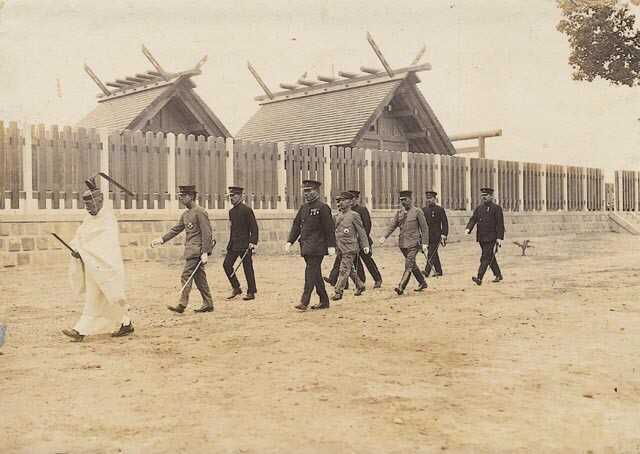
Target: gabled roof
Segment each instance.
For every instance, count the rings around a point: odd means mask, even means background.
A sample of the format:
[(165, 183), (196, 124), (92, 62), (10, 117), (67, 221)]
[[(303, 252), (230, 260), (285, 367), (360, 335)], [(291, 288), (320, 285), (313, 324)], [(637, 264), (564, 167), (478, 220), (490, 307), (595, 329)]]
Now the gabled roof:
[(242, 128), (237, 134), (237, 138), (248, 140), (283, 141), (312, 144), (345, 144), (351, 142), (381, 103), (391, 95), (399, 85), (400, 81), (386, 81), (381, 83), (325, 93), (316, 93), (309, 96), (265, 104), (258, 111)]
[(201, 124), (208, 134), (217, 137), (232, 137), (224, 125), (199, 96), (192, 90), (195, 86), (190, 77), (201, 73), (198, 69), (163, 76), (156, 72), (152, 71), (123, 79), (119, 79), (107, 85), (117, 88), (106, 95), (98, 95), (98, 106), (80, 121), (77, 126), (88, 128), (105, 128), (117, 130), (143, 130), (151, 119), (170, 102), (177, 99), (185, 106), (190, 115), (196, 123)]
[[(392, 76), (384, 72), (359, 76), (351, 75), (347, 78), (288, 90), (256, 98), (262, 105), (251, 119), (241, 128), (236, 137), (244, 140), (276, 142), (280, 141), (324, 145), (344, 145), (355, 146), (371, 124), (382, 114), (385, 108), (393, 102), (396, 108), (401, 105), (403, 110), (412, 109), (402, 120), (417, 149), (430, 153), (451, 154), (455, 151), (433, 111), (415, 85), (419, 80), (415, 74), (418, 70), (430, 69), (429, 64), (395, 70)], [(319, 78), (326, 81), (330, 78)]]

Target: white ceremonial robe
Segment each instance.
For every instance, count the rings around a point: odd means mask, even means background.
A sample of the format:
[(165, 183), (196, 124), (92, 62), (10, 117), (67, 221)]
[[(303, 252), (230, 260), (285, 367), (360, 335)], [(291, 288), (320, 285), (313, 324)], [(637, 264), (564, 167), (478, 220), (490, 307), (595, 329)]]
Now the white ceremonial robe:
[(70, 275), (73, 290), (79, 295), (84, 295), (85, 302), (81, 318), (73, 328), (82, 335), (88, 335), (109, 333), (118, 330), (121, 324), (129, 325), (128, 308), (125, 298), (125, 279), (124, 266), (121, 254), (117, 221), (111, 209), (103, 207), (95, 217), (88, 212), (70, 245), (79, 252), (82, 260), (71, 258)]

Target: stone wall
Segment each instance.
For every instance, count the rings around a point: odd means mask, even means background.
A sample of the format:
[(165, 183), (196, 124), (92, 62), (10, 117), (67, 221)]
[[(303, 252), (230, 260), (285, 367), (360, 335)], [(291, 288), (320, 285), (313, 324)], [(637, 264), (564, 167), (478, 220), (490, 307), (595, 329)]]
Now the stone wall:
[[(84, 215), (84, 211), (58, 212), (52, 210), (44, 213), (26, 215), (19, 213), (0, 213), (0, 268), (32, 265), (45, 266), (68, 260), (68, 253), (58, 241), (51, 236), (52, 231), (67, 240), (71, 240)], [(120, 229), (120, 241), (124, 260), (181, 260), (184, 235), (180, 235), (167, 244), (151, 250), (149, 243), (173, 226), (179, 213), (146, 211), (142, 210), (136, 214), (129, 211), (117, 212)], [(604, 212), (505, 212), (505, 222), (508, 239), (513, 239), (590, 232), (607, 232), (611, 230), (608, 214)], [(281, 254), (295, 212), (264, 212), (256, 211), (260, 230), (259, 254)], [(228, 240), (228, 220), (226, 211), (210, 211), (210, 217), (216, 231), (217, 245), (213, 253), (222, 255)], [(476, 237), (464, 235), (464, 228), (471, 213), (462, 211), (449, 211), (448, 215), (450, 223), (450, 239), (472, 241)], [(377, 242), (394, 212), (381, 210), (372, 213), (373, 229), (372, 236)], [(384, 247), (394, 247), (393, 237)]]

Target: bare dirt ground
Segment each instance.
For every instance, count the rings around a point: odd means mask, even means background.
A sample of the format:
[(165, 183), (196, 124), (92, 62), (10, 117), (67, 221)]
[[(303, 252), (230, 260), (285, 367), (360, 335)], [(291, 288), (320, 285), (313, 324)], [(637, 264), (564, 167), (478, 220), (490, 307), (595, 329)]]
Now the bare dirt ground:
[[(8, 325), (7, 343), (0, 349), (0, 452), (91, 453), (204, 452), (251, 453), (568, 452), (640, 452), (640, 239), (611, 233), (535, 239), (529, 257), (521, 257), (517, 247), (507, 243), (500, 255), (506, 281), (477, 287), (469, 279), (476, 269), (480, 250), (474, 242), (453, 243), (443, 251), (446, 277), (429, 280), (430, 290), (398, 297), (391, 291), (400, 275), (402, 260), (395, 248), (375, 251), (385, 279), (384, 287), (357, 298), (350, 293), (328, 311), (299, 313), (293, 310), (302, 286), (303, 260), (299, 257), (256, 257), (259, 297), (254, 302), (224, 301), (228, 289), (219, 258), (207, 267), (217, 303), (215, 313), (174, 315), (164, 308), (174, 300), (180, 266), (157, 263), (126, 263), (136, 333), (120, 340), (102, 336), (71, 344), (59, 331), (77, 320), (82, 304), (70, 293), (64, 265), (48, 271), (8, 270), (0, 272), (1, 294), (0, 321)], [(199, 305), (199, 296), (193, 294), (192, 307)], [(332, 259), (323, 263), (327, 273)]]

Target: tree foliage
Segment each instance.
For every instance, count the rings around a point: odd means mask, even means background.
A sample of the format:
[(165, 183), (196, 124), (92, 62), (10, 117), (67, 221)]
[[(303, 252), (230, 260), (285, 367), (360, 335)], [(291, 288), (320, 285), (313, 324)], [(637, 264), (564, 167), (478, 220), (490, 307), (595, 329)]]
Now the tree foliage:
[(559, 31), (567, 35), (571, 48), (569, 63), (572, 67), (574, 80), (592, 81), (598, 77), (614, 84), (631, 86), (640, 85), (640, 32), (636, 25), (636, 17), (627, 4), (621, 4), (616, 0), (557, 0), (563, 16), (557, 27)]

